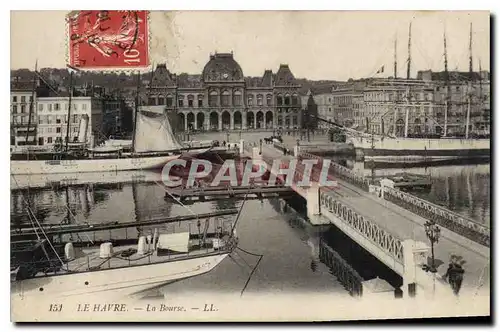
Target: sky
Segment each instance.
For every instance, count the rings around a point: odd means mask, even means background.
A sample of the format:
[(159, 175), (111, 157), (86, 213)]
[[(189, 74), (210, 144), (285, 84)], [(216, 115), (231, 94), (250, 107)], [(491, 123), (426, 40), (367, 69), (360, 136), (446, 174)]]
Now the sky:
[[(459, 70), (468, 71), (468, 51), (470, 22), (473, 27), (473, 48), (474, 70), (478, 70), (479, 60), (483, 70), (490, 70), (490, 13), (485, 11), (468, 12), (457, 11), (276, 11), (152, 11), (150, 15), (151, 50), (150, 61), (155, 64), (166, 63), (171, 72), (200, 74), (211, 53), (232, 51), (245, 76), (261, 76), (267, 68), (276, 72), (281, 63), (287, 63), (296, 77), (312, 79), (345, 80), (351, 78), (372, 77), (384, 65), (384, 77), (393, 76), (394, 42), (397, 38), (398, 77), (406, 76), (406, 60), (408, 56), (408, 26), (412, 21), (412, 77), (416, 76), (417, 70), (443, 71), (443, 32), (446, 28), (449, 70)], [(64, 68), (67, 54), (65, 11), (12, 11), (11, 16), (11, 69), (24, 68), (33, 68), (36, 60), (39, 68), (48, 67)]]

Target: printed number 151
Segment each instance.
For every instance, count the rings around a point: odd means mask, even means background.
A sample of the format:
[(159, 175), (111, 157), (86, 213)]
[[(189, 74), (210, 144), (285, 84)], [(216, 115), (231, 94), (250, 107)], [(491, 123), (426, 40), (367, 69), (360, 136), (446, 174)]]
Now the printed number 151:
[(51, 304), (49, 308), (49, 311), (54, 312), (58, 312), (62, 311), (62, 304)]

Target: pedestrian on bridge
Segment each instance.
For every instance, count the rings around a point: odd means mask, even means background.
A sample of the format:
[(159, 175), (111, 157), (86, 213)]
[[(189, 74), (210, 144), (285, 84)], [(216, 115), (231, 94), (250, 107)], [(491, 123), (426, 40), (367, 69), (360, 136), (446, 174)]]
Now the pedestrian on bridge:
[(445, 281), (447, 277), (450, 285), (452, 289), (454, 294), (458, 296), (463, 280), (463, 276), (465, 271), (462, 266), (465, 264), (465, 260), (463, 260), (461, 256), (451, 255), (449, 266), (446, 273), (443, 277)]

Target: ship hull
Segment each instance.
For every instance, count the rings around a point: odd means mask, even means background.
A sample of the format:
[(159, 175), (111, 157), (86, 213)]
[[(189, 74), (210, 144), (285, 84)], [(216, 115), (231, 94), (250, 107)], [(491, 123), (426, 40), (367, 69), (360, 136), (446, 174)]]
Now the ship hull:
[(178, 158), (180, 155), (173, 155), (169, 156), (154, 156), (148, 157), (126, 158), (100, 159), (68, 160), (11, 160), (11, 175), (34, 174), (46, 174), (50, 173), (57, 174), (67, 173), (96, 172), (139, 170), (155, 169), (162, 168), (167, 162)]
[(354, 146), (356, 150), (364, 156), (365, 160), (378, 161), (398, 161), (447, 160), (482, 157), (490, 155), (490, 139), (396, 139), (386, 138), (373, 141), (368, 138), (363, 140), (359, 139), (352, 139), (351, 142)]
[(207, 256), (190, 258), (174, 261), (111, 269), (104, 269), (100, 271), (85, 272), (44, 277), (38, 277), (31, 279), (11, 282), (11, 297), (21, 299), (34, 298), (57, 298), (77, 296), (103, 296), (107, 299), (114, 294), (120, 297), (125, 297), (178, 280), (188, 278), (209, 272), (224, 260), (230, 254), (226, 252), (213, 254)]

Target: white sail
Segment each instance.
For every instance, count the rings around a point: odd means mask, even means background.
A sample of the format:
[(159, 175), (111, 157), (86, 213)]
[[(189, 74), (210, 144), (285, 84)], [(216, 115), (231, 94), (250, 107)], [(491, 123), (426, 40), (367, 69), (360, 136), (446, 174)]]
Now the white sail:
[(88, 128), (89, 118), (87, 114), (84, 114), (80, 119), (79, 129), (78, 140), (79, 142), (86, 143), (87, 141), (87, 134)]
[(173, 131), (169, 121), (166, 115), (151, 112), (143, 111), (137, 113), (137, 120), (135, 134), (135, 152), (152, 152), (179, 149), (183, 147), (176, 138), (173, 133)]

